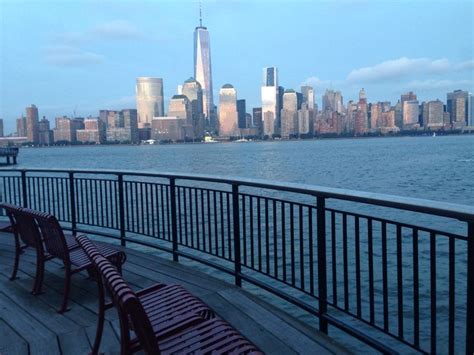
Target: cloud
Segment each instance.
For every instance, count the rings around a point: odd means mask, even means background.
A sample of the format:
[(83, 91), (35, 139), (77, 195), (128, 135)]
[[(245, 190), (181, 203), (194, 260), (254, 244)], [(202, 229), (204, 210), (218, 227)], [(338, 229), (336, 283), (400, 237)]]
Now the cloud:
[(116, 41), (125, 40), (123, 41), (140, 39), (145, 37), (145, 34), (137, 28), (136, 28), (134, 24), (130, 22), (121, 20), (114, 20), (112, 21), (104, 22), (80, 32), (62, 32), (53, 34), (53, 39), (56, 43), (60, 43), (62, 45), (79, 45), (98, 41), (109, 40)]
[(91, 52), (85, 51), (75, 47), (71, 46), (54, 46), (46, 48), (44, 58), (46, 62), (51, 65), (67, 67), (80, 67), (92, 65), (99, 64), (103, 62), (105, 58), (101, 55)]
[(356, 69), (352, 70), (348, 75), (346, 80), (350, 83), (372, 83), (399, 80), (404, 77), (425, 74), (445, 74), (459, 71), (470, 70), (474, 68), (474, 61), (469, 61), (455, 64), (451, 63), (445, 58), (440, 59), (420, 58), (414, 58), (401, 57), (401, 58), (382, 62), (373, 66)]
[(323, 80), (318, 77), (314, 76), (311, 76), (304, 80), (301, 84), (301, 86), (308, 85), (313, 87), (314, 88), (325, 88), (330, 87), (335, 83), (329, 80)]
[(433, 89), (452, 89), (462, 87), (468, 87), (472, 85), (472, 80), (454, 80), (444, 79), (442, 80), (430, 79), (427, 80), (414, 80), (405, 85), (407, 88), (414, 89), (428, 90)]
[(120, 109), (127, 108), (134, 108), (136, 104), (136, 97), (135, 95), (132, 95), (128, 96), (124, 96), (117, 99), (114, 99), (104, 102), (102, 106), (106, 108), (110, 108), (112, 109), (116, 108)]
[(118, 20), (104, 23), (96, 26), (87, 31), (85, 35), (93, 39), (99, 39), (122, 40), (130, 40), (142, 38), (145, 35), (135, 27), (131, 22)]

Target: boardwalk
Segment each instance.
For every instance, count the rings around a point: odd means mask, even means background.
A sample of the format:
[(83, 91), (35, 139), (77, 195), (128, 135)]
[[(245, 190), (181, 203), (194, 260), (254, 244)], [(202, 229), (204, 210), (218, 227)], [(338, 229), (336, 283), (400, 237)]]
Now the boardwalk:
[[(9, 281), (14, 253), (11, 234), (0, 234), (0, 354), (87, 354), (94, 337), (97, 317), (96, 284), (87, 278), (87, 273), (74, 276), (70, 304), (71, 310), (63, 315), (58, 314), (56, 310), (61, 300), (61, 293), (63, 286), (62, 270), (59, 262), (53, 261), (46, 263), (44, 294), (35, 297), (29, 293), (33, 280), (35, 260), (34, 252), (28, 251), (22, 255), (20, 263), (19, 280)], [(210, 305), (217, 313), (268, 354), (285, 354), (304, 353), (319, 354), (342, 353), (346, 351), (331, 340), (279, 310), (243, 290), (177, 263), (126, 248), (128, 259), (124, 268), (124, 276), (133, 287), (142, 288), (157, 282), (180, 284)], [(119, 349), (118, 337), (119, 331), (117, 316), (114, 310), (107, 311), (107, 320), (101, 350), (106, 353), (118, 353)]]

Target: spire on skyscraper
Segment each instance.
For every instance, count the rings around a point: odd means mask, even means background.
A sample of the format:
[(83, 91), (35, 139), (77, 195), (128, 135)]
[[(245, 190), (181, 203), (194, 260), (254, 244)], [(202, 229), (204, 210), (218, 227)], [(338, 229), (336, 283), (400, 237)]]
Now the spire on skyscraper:
[(202, 27), (202, 4), (200, 0), (199, 2), (199, 17), (200, 27)]

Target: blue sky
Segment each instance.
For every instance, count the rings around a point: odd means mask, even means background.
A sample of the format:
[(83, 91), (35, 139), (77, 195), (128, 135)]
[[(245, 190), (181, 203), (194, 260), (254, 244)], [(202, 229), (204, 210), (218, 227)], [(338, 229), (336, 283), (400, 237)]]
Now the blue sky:
[[(225, 82), (236, 86), (239, 98), (247, 99), (247, 110), (260, 105), (261, 72), (264, 66), (278, 66), (280, 75), (280, 84), (286, 88), (298, 89), (302, 83), (310, 83), (316, 87), (317, 103), (326, 88), (341, 89), (345, 101), (356, 98), (361, 87), (366, 89), (369, 102), (383, 100), (396, 101), (402, 92), (413, 89), (421, 100), (439, 98), (446, 101), (446, 92), (457, 88), (474, 91), (474, 71), (473, 49), (474, 14), (473, 1), (371, 1), (367, 0), (323, 1), (245, 1), (203, 0), (203, 22), (210, 30), (215, 99), (218, 104), (218, 90)], [(14, 131), (14, 120), (25, 112), (25, 107), (33, 103), (38, 106), (40, 115), (54, 121), (54, 117), (73, 114), (98, 116), (98, 109), (118, 109), (135, 107), (135, 78), (139, 76), (155, 76), (164, 78), (165, 100), (175, 94), (177, 86), (193, 74), (193, 31), (198, 22), (198, 3), (194, 1), (90, 1), (70, 0), (44, 1), (0, 0), (0, 117), (4, 118), (6, 132)]]

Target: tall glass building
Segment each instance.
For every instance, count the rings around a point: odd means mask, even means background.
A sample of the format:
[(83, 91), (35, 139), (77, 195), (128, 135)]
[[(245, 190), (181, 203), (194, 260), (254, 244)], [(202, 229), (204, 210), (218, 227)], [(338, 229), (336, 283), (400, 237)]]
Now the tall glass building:
[(279, 107), (278, 100), (279, 96), (278, 77), (278, 71), (276, 67), (268, 67), (263, 69), (263, 83), (261, 89), (262, 109), (263, 131), (263, 135), (271, 137), (275, 134), (279, 134), (279, 129), (278, 125), (279, 121)]
[(150, 127), (153, 117), (159, 117), (164, 116), (163, 82), (163, 79), (159, 78), (145, 77), (139, 77), (136, 81), (136, 98), (137, 104), (138, 126), (140, 128)]
[(209, 32), (206, 27), (202, 26), (202, 20), (200, 26), (196, 27), (194, 34), (194, 77), (201, 86), (203, 97), (203, 111), (210, 127), (214, 129), (216, 125), (215, 112), (214, 114), (213, 91), (212, 81), (211, 58), (210, 41)]
[(220, 90), (219, 115), (219, 136), (225, 137), (229, 137), (238, 135), (238, 122), (237, 99), (237, 93), (234, 87), (230, 84), (225, 84)]

